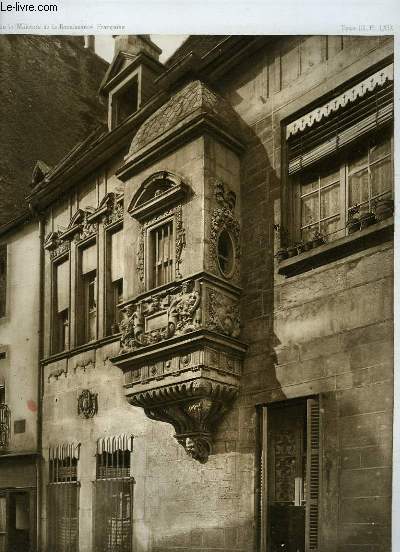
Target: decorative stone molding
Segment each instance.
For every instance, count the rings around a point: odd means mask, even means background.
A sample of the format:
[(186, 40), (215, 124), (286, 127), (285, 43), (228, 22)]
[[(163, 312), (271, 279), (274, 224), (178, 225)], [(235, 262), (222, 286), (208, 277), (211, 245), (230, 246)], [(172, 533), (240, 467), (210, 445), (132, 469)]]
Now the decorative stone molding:
[(227, 278), (227, 275), (221, 273), (218, 261), (218, 240), (222, 231), (225, 230), (230, 234), (234, 247), (234, 269), (231, 274), (230, 278), (239, 278), (240, 260), (240, 223), (235, 217), (236, 195), (221, 179), (217, 179), (214, 184), (214, 195), (218, 206), (213, 210), (210, 223), (210, 240), (209, 245), (211, 268), (215, 273)]
[(91, 216), (90, 219), (91, 222), (98, 221), (102, 221), (105, 226), (110, 225), (118, 221), (121, 221), (123, 217), (123, 208), (124, 194), (117, 194), (113, 192), (108, 192), (103, 198), (100, 203), (98, 207)]
[(147, 221), (140, 229), (136, 259), (136, 268), (138, 276), (141, 282), (144, 283), (145, 275), (145, 242), (148, 228), (161, 221), (170, 217), (173, 217), (174, 221), (175, 235), (175, 279), (183, 278), (180, 271), (180, 266), (182, 262), (182, 253), (186, 244), (185, 235), (185, 230), (182, 219), (182, 206), (178, 205)]
[(125, 394), (129, 403), (144, 408), (147, 417), (172, 424), (176, 432), (176, 438), (190, 456), (201, 462), (205, 462), (212, 450), (212, 434), (238, 392), (242, 368), (242, 361), (246, 347), (240, 340), (239, 289), (230, 284), (222, 284), (220, 280), (206, 273), (178, 284), (172, 283), (159, 292), (145, 294), (124, 306), (121, 326), (121, 348), (119, 354), (111, 362), (123, 370)]
[(188, 188), (181, 178), (168, 171), (160, 171), (155, 173), (145, 180), (134, 195), (128, 208), (128, 211), (131, 216), (140, 222), (147, 220), (166, 210), (175, 204), (182, 201), (188, 192)]
[(48, 383), (50, 383), (50, 380), (53, 378), (57, 380), (62, 375), (66, 376), (67, 378), (68, 370), (67, 363), (64, 361), (61, 365), (57, 363), (49, 372), (48, 377)]
[(200, 298), (200, 287), (199, 282), (184, 281), (181, 285), (153, 295), (134, 304), (130, 304), (123, 308), (123, 319), (120, 324), (121, 338), (121, 354), (130, 351), (196, 330), (200, 327), (201, 319)]
[(44, 249), (50, 252), (50, 259), (54, 259), (63, 254), (68, 252), (70, 249), (70, 243), (61, 239), (59, 232), (50, 232), (46, 237), (44, 243)]
[(219, 291), (208, 288), (208, 307), (207, 328), (214, 331), (236, 338), (240, 337), (240, 309), (238, 301)]
[(86, 389), (79, 394), (78, 399), (78, 406), (77, 410), (79, 415), (85, 417), (86, 419), (94, 417), (95, 413), (96, 415), (98, 410), (97, 394), (93, 393)]
[(205, 378), (201, 378), (189, 383), (166, 386), (151, 392), (139, 393), (128, 398), (130, 404), (143, 407), (146, 414), (150, 419), (167, 422), (173, 425), (176, 433), (175, 438), (185, 449), (188, 455), (202, 463), (206, 462), (212, 450), (212, 435), (215, 425), (227, 412), (238, 391), (237, 387), (216, 382)]

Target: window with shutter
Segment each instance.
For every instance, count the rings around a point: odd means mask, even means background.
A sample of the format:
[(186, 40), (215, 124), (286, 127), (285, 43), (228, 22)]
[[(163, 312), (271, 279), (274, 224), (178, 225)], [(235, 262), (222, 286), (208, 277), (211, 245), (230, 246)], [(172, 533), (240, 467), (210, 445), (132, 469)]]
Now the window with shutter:
[(296, 400), (267, 407), (263, 407), (261, 423), (260, 472), (260, 552), (277, 552), (283, 550), (289, 552), (309, 552), (318, 550), (319, 488), (320, 460), (319, 435), (320, 427), (318, 398)]
[(67, 349), (69, 345), (69, 322), (70, 288), (70, 276), (69, 259), (54, 265), (53, 270), (54, 292), (53, 323), (53, 337), (52, 348), (54, 353), (61, 352)]
[(338, 96), (287, 125), (286, 130), (289, 184), (294, 226), (288, 229), (292, 242), (308, 242), (321, 233), (326, 241), (332, 241), (351, 233), (351, 223), (354, 213), (359, 217), (364, 213), (374, 213), (378, 205), (392, 199), (393, 181), (392, 145), (393, 129), (393, 63), (361, 81)]
[(89, 342), (95, 340), (97, 336), (97, 245), (95, 244), (81, 250), (79, 263), (80, 267), (80, 275), (78, 301), (77, 307), (78, 313), (77, 321), (78, 331), (78, 340), (80, 344)]
[(123, 298), (123, 233), (121, 229), (107, 233), (107, 253), (106, 257), (107, 269), (107, 307), (106, 305), (107, 331), (109, 335), (119, 332), (119, 324), (121, 320), (121, 312), (118, 308), (118, 304), (122, 302)]
[(62, 445), (49, 450), (49, 476), (47, 509), (48, 513), (48, 537), (49, 549), (53, 552), (78, 552), (79, 542), (79, 484), (77, 480), (77, 469), (79, 450), (79, 446), (69, 445)]
[(93, 529), (94, 539), (94, 552), (130, 552), (132, 544), (132, 523), (133, 489), (134, 480), (130, 476), (130, 464), (132, 445), (132, 438), (124, 435), (116, 438), (101, 439), (98, 443), (96, 459), (96, 479), (94, 483), (94, 525)]

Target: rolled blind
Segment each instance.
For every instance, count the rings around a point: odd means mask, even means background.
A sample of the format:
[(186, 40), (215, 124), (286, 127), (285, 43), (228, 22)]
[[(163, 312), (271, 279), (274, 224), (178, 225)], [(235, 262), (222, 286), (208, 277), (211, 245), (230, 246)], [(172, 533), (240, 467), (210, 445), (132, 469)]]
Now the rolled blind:
[(66, 261), (56, 266), (57, 275), (56, 273), (57, 298), (57, 313), (61, 312), (69, 308), (69, 261)]
[(95, 244), (82, 250), (82, 274), (88, 273), (94, 270), (96, 270), (97, 266), (97, 249)]
[(111, 234), (111, 280), (114, 282), (118, 280), (123, 277), (123, 235), (122, 231), (118, 231)]
[(341, 150), (355, 140), (373, 131), (378, 130), (393, 120), (393, 81), (386, 81), (384, 85), (376, 88), (371, 92), (333, 113), (311, 127), (288, 138), (288, 154), (289, 158), (288, 169), (289, 174), (293, 174), (317, 162), (323, 158)]

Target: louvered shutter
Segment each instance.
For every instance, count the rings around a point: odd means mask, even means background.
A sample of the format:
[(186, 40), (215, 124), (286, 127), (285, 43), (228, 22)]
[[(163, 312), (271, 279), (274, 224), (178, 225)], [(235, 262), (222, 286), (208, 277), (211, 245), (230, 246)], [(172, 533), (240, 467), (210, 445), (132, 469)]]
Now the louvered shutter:
[[(371, 91), (353, 101), (348, 102), (346, 106), (332, 112), (329, 116), (315, 119), (311, 127), (305, 126), (304, 129), (290, 135), (289, 131), (293, 124), (287, 126), (288, 162), (288, 171), (290, 175), (296, 173), (328, 156), (337, 153), (359, 138), (368, 134), (373, 131), (379, 130), (393, 120), (394, 107), (393, 96), (393, 80), (387, 80), (381, 85), (376, 87)], [(325, 107), (320, 107), (322, 113)], [(337, 104), (341, 103), (338, 97)]]
[(318, 399), (307, 399), (307, 478), (306, 501), (306, 552), (318, 551), (319, 543), (319, 490), (320, 468), (320, 411)]

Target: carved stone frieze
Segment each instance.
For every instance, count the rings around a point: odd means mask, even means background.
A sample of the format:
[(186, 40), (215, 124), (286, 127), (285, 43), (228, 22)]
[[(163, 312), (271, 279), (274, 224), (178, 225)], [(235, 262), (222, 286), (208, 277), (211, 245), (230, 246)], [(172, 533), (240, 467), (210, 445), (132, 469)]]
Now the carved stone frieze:
[(215, 273), (220, 274), (218, 259), (218, 240), (221, 233), (224, 230), (228, 231), (232, 239), (234, 247), (234, 268), (232, 272), (232, 277), (236, 279), (239, 277), (240, 261), (240, 224), (235, 215), (236, 195), (233, 191), (229, 190), (228, 186), (218, 179), (215, 182), (214, 194), (217, 205), (212, 212), (210, 224), (210, 244), (209, 242), (211, 268)]
[(86, 419), (94, 417), (98, 410), (97, 394), (90, 392), (90, 390), (84, 389), (80, 394), (78, 398), (78, 415), (85, 417)]
[(144, 346), (159, 342), (198, 329), (201, 323), (200, 294), (199, 282), (184, 281), (180, 286), (156, 294), (134, 304), (129, 304), (122, 310), (123, 318), (120, 324), (121, 338), (121, 353), (128, 352)]
[(105, 210), (102, 213), (102, 218), (103, 224), (107, 226), (116, 222), (123, 219), (123, 214), (124, 210), (123, 201), (123, 195), (118, 195), (113, 193), (109, 193), (100, 204), (99, 211), (104, 206), (101, 204), (104, 203)]
[(76, 244), (83, 240), (97, 233), (98, 226), (97, 222), (92, 222), (89, 217), (94, 214), (94, 210), (85, 210), (84, 212), (83, 219), (82, 223), (78, 225), (74, 234), (74, 240)]
[(236, 338), (240, 337), (240, 309), (238, 300), (214, 289), (208, 288), (208, 298), (207, 327), (208, 329)]
[(70, 247), (70, 243), (61, 239), (59, 232), (50, 232), (46, 237), (44, 243), (44, 247), (49, 253), (52, 260), (63, 254), (69, 251)]
[(175, 438), (185, 449), (188, 455), (202, 463), (206, 462), (212, 450), (212, 435), (216, 425), (228, 410), (238, 391), (236, 386), (220, 383), (204, 378), (198, 378), (192, 382), (166, 386), (149, 392), (137, 393), (128, 397), (129, 404), (142, 407), (149, 418), (170, 423), (175, 429)]

